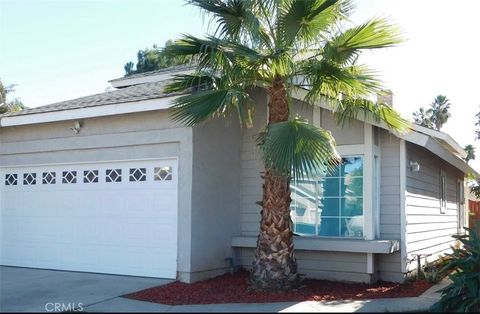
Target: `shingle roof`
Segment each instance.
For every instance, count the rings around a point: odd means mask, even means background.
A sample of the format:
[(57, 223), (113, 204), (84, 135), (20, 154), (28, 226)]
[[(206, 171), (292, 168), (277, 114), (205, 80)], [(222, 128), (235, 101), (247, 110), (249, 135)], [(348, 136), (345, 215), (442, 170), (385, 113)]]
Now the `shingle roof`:
[(136, 78), (149, 76), (167, 73), (191, 70), (195, 69), (198, 66), (195, 64), (185, 64), (183, 65), (173, 66), (153, 71), (145, 72), (144, 73), (134, 74), (119, 78), (111, 80), (108, 82), (123, 81), (121, 80)]
[(158, 82), (146, 83), (102, 93), (83, 97), (51, 104), (43, 106), (28, 109), (17, 112), (11, 112), (0, 115), (0, 117), (5, 117), (40, 113), (75, 109), (91, 107), (137, 101), (160, 98), (167, 97), (175, 94), (166, 94), (163, 90), (168, 81), (162, 81)]

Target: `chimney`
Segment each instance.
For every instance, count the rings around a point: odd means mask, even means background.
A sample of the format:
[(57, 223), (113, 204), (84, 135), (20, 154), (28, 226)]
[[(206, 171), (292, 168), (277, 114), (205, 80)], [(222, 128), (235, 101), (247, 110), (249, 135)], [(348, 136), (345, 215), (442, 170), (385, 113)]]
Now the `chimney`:
[(383, 103), (393, 108), (393, 92), (389, 89), (385, 89), (387, 90), (381, 90), (381, 91), (377, 93), (377, 102), (379, 103)]

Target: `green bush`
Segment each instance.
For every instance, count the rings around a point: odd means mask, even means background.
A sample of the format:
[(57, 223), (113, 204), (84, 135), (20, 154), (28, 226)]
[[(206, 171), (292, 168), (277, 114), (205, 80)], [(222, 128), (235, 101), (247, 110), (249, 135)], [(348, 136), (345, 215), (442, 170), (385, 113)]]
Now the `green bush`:
[(437, 312), (480, 312), (480, 221), (474, 229), (466, 228), (469, 234), (461, 235), (454, 235), (453, 237), (462, 243), (464, 247), (453, 248), (453, 254), (447, 254), (450, 259), (441, 271), (452, 272), (449, 276), (453, 283), (441, 290), (442, 294), (440, 300), (432, 306), (431, 310)]

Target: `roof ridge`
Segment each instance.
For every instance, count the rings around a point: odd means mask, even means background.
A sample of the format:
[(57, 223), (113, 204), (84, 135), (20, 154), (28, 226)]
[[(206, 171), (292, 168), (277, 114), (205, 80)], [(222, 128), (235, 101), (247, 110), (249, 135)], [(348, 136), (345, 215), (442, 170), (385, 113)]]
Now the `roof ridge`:
[(165, 73), (174, 72), (184, 70), (188, 70), (193, 69), (197, 67), (197, 64), (193, 63), (189, 63), (185, 64), (177, 65), (150, 71), (128, 75), (127, 75), (123, 77), (110, 80), (107, 82), (114, 82), (123, 80), (128, 79), (136, 78)]

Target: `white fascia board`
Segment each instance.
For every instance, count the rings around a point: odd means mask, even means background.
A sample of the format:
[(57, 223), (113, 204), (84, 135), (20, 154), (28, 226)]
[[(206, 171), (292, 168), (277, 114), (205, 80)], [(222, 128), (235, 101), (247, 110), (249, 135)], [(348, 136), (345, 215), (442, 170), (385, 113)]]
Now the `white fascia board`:
[(427, 128), (416, 124), (414, 124), (413, 127), (414, 130), (431, 136), (439, 139), (444, 141), (445, 142), (450, 146), (459, 154), (461, 158), (466, 158), (467, 154), (463, 148), (449, 135), (445, 133)]
[(476, 177), (480, 176), (478, 172), (470, 166), (462, 159), (454, 155), (446, 149), (439, 143), (430, 137), (428, 141), (424, 147), (435, 154), (455, 167), (465, 173), (472, 173)]
[(168, 97), (132, 102), (129, 102), (82, 108), (39, 113), (11, 116), (0, 118), (0, 127), (33, 124), (59, 121), (79, 119), (113, 115), (156, 110), (167, 109), (172, 106), (172, 101), (181, 96), (174, 96)]
[(176, 75), (183, 75), (192, 73), (194, 71), (191, 69), (182, 71), (161, 73), (154, 75), (149, 75), (137, 77), (126, 77), (122, 79), (118, 79), (109, 81), (114, 88), (119, 88), (146, 83), (157, 82), (167, 80), (172, 78)]

